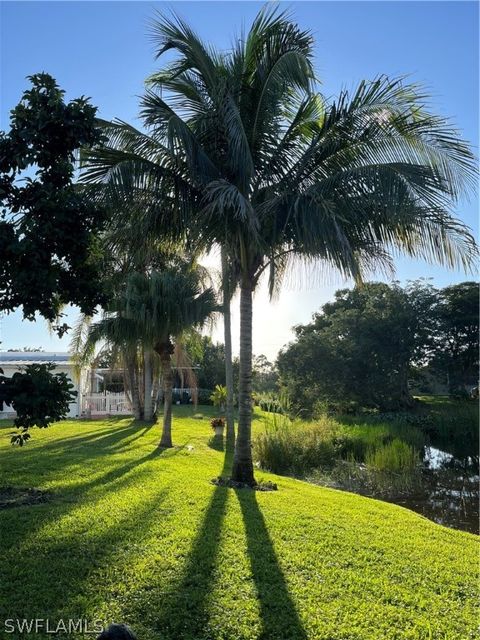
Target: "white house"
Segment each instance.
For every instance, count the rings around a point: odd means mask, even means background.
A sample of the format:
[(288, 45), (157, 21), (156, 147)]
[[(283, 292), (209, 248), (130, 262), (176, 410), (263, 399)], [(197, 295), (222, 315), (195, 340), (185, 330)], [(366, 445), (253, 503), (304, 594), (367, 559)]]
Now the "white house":
[[(78, 417), (82, 414), (83, 400), (83, 395), (82, 390), (85, 386), (83, 383), (83, 375), (78, 379), (74, 372), (74, 365), (69, 354), (65, 352), (10, 352), (0, 351), (0, 367), (3, 371), (5, 376), (10, 377), (17, 371), (22, 371), (25, 366), (29, 364), (52, 362), (56, 365), (54, 372), (64, 372), (74, 385), (74, 389), (77, 393), (75, 401), (70, 404), (70, 409), (68, 417)], [(15, 413), (12, 407), (4, 405), (3, 411), (0, 411), (0, 419), (14, 417)]]
[[(5, 376), (10, 377), (16, 372), (22, 371), (25, 365), (50, 362), (56, 365), (53, 372), (64, 372), (71, 381), (77, 394), (75, 401), (70, 404), (69, 418), (81, 417), (86, 418), (107, 415), (132, 415), (131, 403), (123, 385), (123, 370), (118, 370), (95, 368), (84, 368), (78, 377), (70, 353), (64, 352), (13, 352), (0, 351), (0, 367), (3, 371)], [(15, 412), (11, 406), (5, 405), (0, 413), (0, 419), (15, 417)], [(182, 388), (172, 390), (176, 393), (186, 393), (192, 396), (192, 389)]]

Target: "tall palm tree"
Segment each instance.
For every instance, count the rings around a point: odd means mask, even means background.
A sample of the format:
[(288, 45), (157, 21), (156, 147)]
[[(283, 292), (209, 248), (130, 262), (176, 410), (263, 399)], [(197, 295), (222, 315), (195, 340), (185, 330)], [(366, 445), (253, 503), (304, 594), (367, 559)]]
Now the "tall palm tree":
[(160, 17), (153, 25), (158, 57), (168, 51), (176, 55), (174, 61), (150, 78), (149, 87), (142, 101), (142, 114), (147, 134), (121, 122), (103, 123), (109, 142), (89, 155), (85, 180), (107, 184), (112, 198), (131, 198), (145, 203), (144, 232), (164, 233), (171, 229), (189, 231), (197, 242), (224, 247), (240, 275), (240, 350), (239, 417), (232, 479), (254, 485), (251, 445), (252, 297), (260, 277), (267, 272), (271, 292), (291, 257), (325, 262), (347, 277), (360, 278), (364, 272), (392, 261), (394, 255), (402, 253), (447, 265), (469, 267), (477, 249), (469, 230), (451, 214), (456, 200), (474, 182), (475, 164), (469, 147), (447, 120), (429, 113), (425, 94), (415, 85), (381, 76), (371, 82), (361, 82), (354, 94), (342, 92), (336, 101), (329, 102), (316, 92), (311, 33), (301, 30), (284, 11), (268, 7), (260, 12), (249, 30), (228, 53), (220, 53), (205, 44), (182, 19)]
[(224, 329), (225, 371), (225, 376), (227, 393), (226, 404), (226, 425), (227, 443), (231, 448), (234, 444), (235, 440), (234, 405), (234, 387), (233, 366), (232, 345), (231, 322), (231, 300), (237, 285), (235, 274), (232, 267), (229, 263), (226, 246), (222, 246), (221, 251), (222, 294), (222, 310)]

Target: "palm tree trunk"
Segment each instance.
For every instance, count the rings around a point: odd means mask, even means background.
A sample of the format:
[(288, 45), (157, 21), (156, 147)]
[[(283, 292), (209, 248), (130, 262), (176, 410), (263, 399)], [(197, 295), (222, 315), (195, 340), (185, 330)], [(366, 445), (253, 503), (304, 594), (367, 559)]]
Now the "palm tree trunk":
[(135, 388), (136, 398), (138, 403), (139, 409), (139, 419), (143, 420), (144, 416), (143, 397), (143, 362), (139, 362), (138, 351), (135, 357)]
[(160, 386), (159, 383), (159, 376), (158, 372), (154, 366), (153, 371), (152, 396), (152, 418), (158, 413), (158, 399)]
[(252, 301), (253, 287), (250, 279), (243, 278), (241, 283), (240, 306), (240, 363), (239, 386), (239, 412), (238, 427), (232, 472), (232, 480), (254, 486), (256, 483), (254, 477), (251, 444), (252, 398)]
[(123, 360), (125, 367), (126, 379), (132, 404), (133, 417), (137, 420), (142, 420), (142, 410), (140, 404), (140, 399), (138, 395), (138, 390), (137, 377), (135, 373), (136, 366), (135, 365), (135, 353), (127, 349), (123, 353)]
[(153, 417), (153, 409), (152, 386), (153, 381), (152, 372), (152, 350), (148, 348), (144, 350), (144, 419), (147, 421), (151, 421)]
[(141, 408), (138, 390), (138, 386), (136, 376), (135, 355), (127, 352), (125, 355), (125, 360), (132, 402), (132, 408), (135, 420), (140, 420), (142, 417), (141, 412)]
[(231, 297), (230, 285), (227, 260), (226, 249), (222, 248), (221, 252), (222, 270), (223, 306), (224, 328), (225, 362), (225, 372), (227, 393), (226, 410), (226, 434), (227, 444), (233, 447), (235, 440), (234, 409), (234, 393), (233, 374), (232, 351), (231, 326), (231, 311), (230, 307)]
[(169, 448), (173, 446), (172, 441), (171, 429), (172, 421), (172, 402), (173, 374), (171, 364), (171, 353), (168, 348), (162, 348), (157, 351), (160, 357), (163, 383), (164, 399), (164, 410), (162, 434), (160, 443), (160, 447), (165, 448)]

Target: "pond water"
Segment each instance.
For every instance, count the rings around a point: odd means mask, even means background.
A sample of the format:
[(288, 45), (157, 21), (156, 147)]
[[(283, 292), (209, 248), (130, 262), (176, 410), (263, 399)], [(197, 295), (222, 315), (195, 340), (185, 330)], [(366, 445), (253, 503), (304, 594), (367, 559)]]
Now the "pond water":
[(452, 454), (433, 447), (425, 447), (422, 472), (422, 481), (419, 487), (408, 495), (391, 496), (386, 499), (411, 509), (440, 524), (474, 533), (479, 535), (479, 464), (478, 457), (469, 457), (462, 459), (455, 458)]
[(345, 490), (404, 506), (442, 525), (479, 534), (479, 456), (470, 456), (463, 458), (457, 458), (452, 454), (432, 446), (424, 447), (422, 460), (415, 472), (408, 474), (395, 474), (368, 470), (364, 464), (344, 461), (339, 461), (334, 470), (326, 475), (318, 471), (308, 478), (312, 482)]

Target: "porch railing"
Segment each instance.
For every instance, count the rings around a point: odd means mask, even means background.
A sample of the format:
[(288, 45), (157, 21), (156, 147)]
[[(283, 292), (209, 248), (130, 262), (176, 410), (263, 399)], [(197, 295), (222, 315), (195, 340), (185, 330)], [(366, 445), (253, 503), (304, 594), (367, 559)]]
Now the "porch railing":
[(85, 394), (82, 399), (82, 415), (105, 415), (116, 414), (131, 415), (132, 409), (129, 400), (124, 392), (115, 393), (113, 392), (105, 392), (101, 393)]

